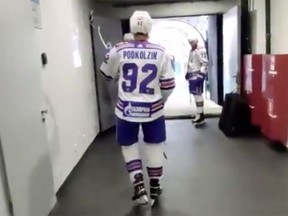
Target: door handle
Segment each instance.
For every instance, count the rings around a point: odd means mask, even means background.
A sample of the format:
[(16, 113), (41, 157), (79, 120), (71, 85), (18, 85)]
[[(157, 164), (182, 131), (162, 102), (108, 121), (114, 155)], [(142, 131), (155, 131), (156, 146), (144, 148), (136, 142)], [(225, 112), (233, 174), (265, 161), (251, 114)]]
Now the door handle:
[(48, 115), (48, 110), (42, 110), (41, 113), (42, 118), (42, 122), (45, 123), (46, 119), (45, 117), (47, 113)]
[(278, 117), (279, 116), (269, 113), (268, 114), (269, 116), (274, 119)]
[(41, 113), (41, 115), (46, 115), (48, 112), (48, 110), (42, 110)]

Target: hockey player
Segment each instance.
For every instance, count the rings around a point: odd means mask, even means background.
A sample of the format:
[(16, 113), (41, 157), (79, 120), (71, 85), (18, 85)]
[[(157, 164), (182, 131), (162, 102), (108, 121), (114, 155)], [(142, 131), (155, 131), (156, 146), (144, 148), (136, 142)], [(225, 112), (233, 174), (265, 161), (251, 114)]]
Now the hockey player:
[(118, 101), (115, 111), (117, 118), (116, 132), (117, 140), (121, 146), (127, 169), (129, 173), (130, 179), (134, 187), (134, 195), (132, 199), (136, 201), (140, 204), (148, 204), (148, 196), (144, 184), (143, 171), (143, 167), (139, 152), (138, 138), (139, 128), (141, 125), (143, 132), (145, 145), (144, 150), (147, 160), (146, 166), (150, 182), (150, 192), (151, 204), (153, 205), (160, 195), (162, 191), (160, 184), (160, 180), (162, 176), (164, 159), (163, 155), (164, 149), (163, 145), (166, 139), (166, 135), (165, 122), (163, 110), (164, 104), (172, 92), (175, 86), (174, 73), (171, 62), (171, 57), (168, 55), (163, 47), (148, 42), (149, 34), (152, 27), (152, 20), (148, 12), (144, 11), (135, 11), (130, 19), (130, 28), (134, 38), (134, 42), (126, 42), (118, 44), (112, 49), (101, 66), (101, 70), (104, 76), (108, 79), (114, 79), (119, 72)]
[(198, 44), (198, 40), (194, 38), (188, 40), (191, 46), (191, 50), (189, 55), (188, 66), (188, 70), (186, 74), (186, 79), (189, 83), (189, 91), (194, 97), (197, 109), (197, 112), (195, 117), (192, 121), (195, 125), (196, 126), (205, 123), (205, 119), (203, 107), (204, 107), (203, 89), (204, 83), (206, 77), (207, 69), (207, 59), (202, 56), (197, 48)]
[(130, 42), (134, 40), (134, 37), (132, 33), (125, 33), (124, 36), (124, 42)]

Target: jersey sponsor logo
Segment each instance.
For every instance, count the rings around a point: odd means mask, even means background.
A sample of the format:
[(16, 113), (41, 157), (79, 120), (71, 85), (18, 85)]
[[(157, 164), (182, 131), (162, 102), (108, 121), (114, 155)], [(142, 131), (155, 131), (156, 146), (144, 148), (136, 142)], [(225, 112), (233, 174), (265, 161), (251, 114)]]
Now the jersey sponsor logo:
[(144, 118), (148, 118), (151, 117), (151, 105), (149, 104), (133, 102), (123, 102), (123, 115), (126, 117)]
[[(139, 94), (143, 94), (154, 95), (155, 91), (155, 89), (147, 86), (157, 79), (157, 73), (158, 69), (156, 65), (147, 63), (143, 67), (139, 67), (137, 64), (133, 63), (125, 63), (122, 68), (123, 73), (123, 77), (122, 88), (124, 92), (126, 92), (130, 93), (134, 92), (137, 88), (139, 85)], [(145, 73), (147, 74), (146, 78), (144, 78), (139, 84), (138, 77), (139, 73)]]
[(157, 57), (158, 53), (154, 51), (138, 50), (126, 50), (128, 51), (123, 51), (123, 58), (126, 59), (139, 59), (144, 60), (142, 59), (147, 60), (157, 60)]
[(159, 100), (154, 102), (142, 102), (128, 101), (124, 101), (119, 98), (116, 106), (117, 107), (115, 108), (123, 114), (123, 117), (142, 118), (149, 118), (154, 114), (158, 112), (163, 109), (164, 105), (164, 103), (162, 99)]

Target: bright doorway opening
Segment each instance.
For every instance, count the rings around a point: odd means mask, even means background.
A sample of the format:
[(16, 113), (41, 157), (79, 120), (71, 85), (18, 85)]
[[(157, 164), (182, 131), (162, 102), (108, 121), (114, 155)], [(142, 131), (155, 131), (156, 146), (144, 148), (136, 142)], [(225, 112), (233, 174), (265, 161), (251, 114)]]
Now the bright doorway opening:
[[(207, 55), (207, 40), (208, 16), (195, 16), (193, 17), (168, 18), (160, 19), (153, 19), (153, 27), (150, 36), (150, 41), (154, 43), (159, 44), (166, 48), (169, 53), (174, 57), (174, 61), (176, 84), (176, 88), (165, 105), (165, 116), (168, 118), (178, 118), (189, 117), (195, 113), (196, 113), (196, 108), (193, 96), (190, 95), (188, 89), (188, 83), (185, 79), (185, 76), (187, 69), (190, 46), (188, 42), (188, 38), (195, 37), (198, 39), (198, 48), (201, 52), (202, 55)], [(205, 85), (203, 95), (205, 99), (204, 106), (204, 111), (206, 115), (217, 116), (222, 112), (222, 107), (210, 99), (209, 78)]]

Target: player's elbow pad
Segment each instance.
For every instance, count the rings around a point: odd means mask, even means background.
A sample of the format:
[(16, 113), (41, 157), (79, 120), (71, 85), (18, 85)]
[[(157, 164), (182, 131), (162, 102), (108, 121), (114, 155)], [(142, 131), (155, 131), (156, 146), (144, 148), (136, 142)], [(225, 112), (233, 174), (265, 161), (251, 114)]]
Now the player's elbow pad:
[(106, 75), (103, 71), (101, 71), (101, 75), (107, 80), (109, 81), (114, 79), (112, 78), (114, 77)]

